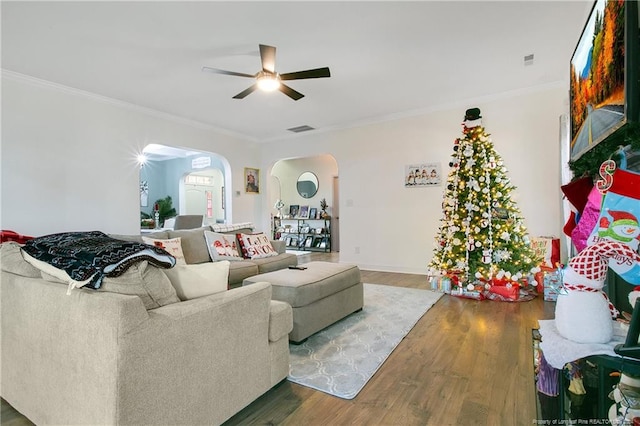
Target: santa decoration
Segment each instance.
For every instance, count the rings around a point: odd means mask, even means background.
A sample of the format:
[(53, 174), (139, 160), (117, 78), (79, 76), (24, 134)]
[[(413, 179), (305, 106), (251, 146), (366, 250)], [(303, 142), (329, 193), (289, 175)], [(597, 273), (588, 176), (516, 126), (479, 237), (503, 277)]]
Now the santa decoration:
[(603, 240), (587, 247), (576, 256), (570, 260), (563, 273), (563, 290), (557, 300), (555, 314), (555, 323), (560, 334), (567, 339), (580, 343), (607, 343), (613, 338), (613, 320), (618, 316), (618, 312), (602, 290), (607, 273), (610, 258), (625, 257), (640, 265), (640, 256), (627, 245), (616, 241)]

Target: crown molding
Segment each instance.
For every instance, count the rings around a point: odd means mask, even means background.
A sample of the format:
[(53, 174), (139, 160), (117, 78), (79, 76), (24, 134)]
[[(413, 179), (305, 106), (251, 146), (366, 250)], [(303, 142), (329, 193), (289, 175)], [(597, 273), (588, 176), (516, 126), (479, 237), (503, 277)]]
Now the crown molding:
[(2, 68), (2, 78), (19, 82), (68, 94), (85, 98), (94, 101), (111, 105), (157, 118), (200, 129), (212, 131), (249, 142), (259, 142), (255, 138), (213, 126), (209, 124), (189, 119), (172, 114), (145, 107), (72, 87), (68, 86)]
[(287, 135), (269, 138), (259, 141), (262, 142), (274, 142), (287, 140), (295, 138), (300, 138), (312, 135), (330, 132), (357, 128), (429, 114), (441, 111), (456, 109), (466, 109), (470, 105), (484, 104), (499, 100), (507, 99), (516, 97), (559, 88), (566, 88), (568, 83), (565, 81), (557, 81), (503, 92), (494, 94), (441, 104), (431, 107), (411, 110), (364, 119), (346, 124), (315, 128), (312, 132)]

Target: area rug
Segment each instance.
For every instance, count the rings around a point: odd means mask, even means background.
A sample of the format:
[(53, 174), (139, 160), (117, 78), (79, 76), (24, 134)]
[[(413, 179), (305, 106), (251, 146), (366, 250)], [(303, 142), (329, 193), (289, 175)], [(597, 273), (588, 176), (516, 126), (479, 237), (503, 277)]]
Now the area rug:
[(362, 311), (353, 314), (310, 337), (301, 345), (290, 344), (291, 355), (289, 381), (345, 399), (353, 399), (373, 376), (396, 347), (420, 319), (443, 294), (426, 290), (371, 284), (364, 284), (364, 306)]

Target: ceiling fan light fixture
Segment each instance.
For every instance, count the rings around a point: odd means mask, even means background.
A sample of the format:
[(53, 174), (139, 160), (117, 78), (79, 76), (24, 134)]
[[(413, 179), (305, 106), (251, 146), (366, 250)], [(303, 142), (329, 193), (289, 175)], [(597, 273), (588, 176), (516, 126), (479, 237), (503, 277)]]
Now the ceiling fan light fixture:
[(257, 85), (260, 90), (267, 92), (276, 91), (280, 86), (280, 79), (278, 74), (269, 74), (262, 72), (257, 76)]

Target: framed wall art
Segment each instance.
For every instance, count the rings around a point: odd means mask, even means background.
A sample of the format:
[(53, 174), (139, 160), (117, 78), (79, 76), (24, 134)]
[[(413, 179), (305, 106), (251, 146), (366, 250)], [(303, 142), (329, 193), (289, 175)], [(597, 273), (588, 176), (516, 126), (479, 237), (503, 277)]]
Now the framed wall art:
[(143, 207), (148, 207), (148, 202), (149, 192), (148, 181), (144, 180), (145, 181), (140, 182), (140, 206)]
[(250, 168), (244, 167), (245, 185), (245, 192), (252, 194), (259, 194), (259, 169), (254, 168)]
[(405, 166), (404, 181), (405, 187), (410, 188), (434, 186), (441, 184), (441, 166), (439, 162), (434, 162), (432, 163), (418, 163), (407, 165)]

